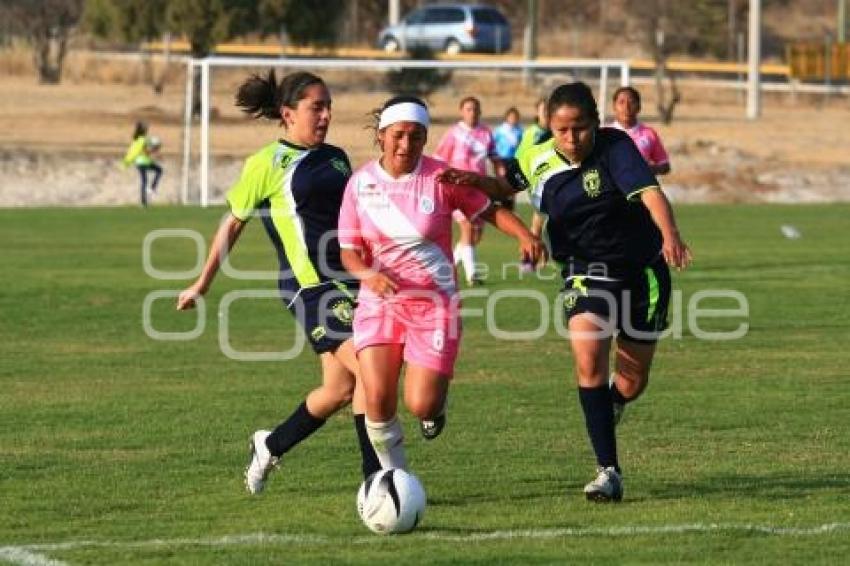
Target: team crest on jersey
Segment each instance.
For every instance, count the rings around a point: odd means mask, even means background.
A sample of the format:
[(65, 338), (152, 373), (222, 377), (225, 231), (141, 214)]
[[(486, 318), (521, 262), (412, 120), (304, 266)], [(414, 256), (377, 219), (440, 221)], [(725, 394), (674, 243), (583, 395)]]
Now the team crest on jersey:
[(593, 198), (598, 197), (601, 193), (601, 180), (599, 171), (596, 169), (592, 169), (585, 171), (582, 177), (583, 185), (584, 190), (589, 197)]
[(342, 299), (336, 302), (331, 306), (331, 310), (335, 317), (341, 322), (347, 325), (351, 325), (353, 318), (353, 309), (350, 301)]
[(419, 205), (419, 210), (424, 214), (431, 214), (434, 212), (435, 206), (433, 199), (432, 199), (426, 195), (423, 195), (420, 200)]
[(535, 169), (533, 173), (534, 176), (538, 176), (542, 174), (546, 171), (551, 167), (549, 163), (547, 161), (543, 161), (545, 162), (540, 163)]
[(314, 341), (318, 341), (325, 337), (327, 333), (324, 326), (316, 326), (311, 332), (311, 336)]
[(350, 176), (351, 171), (347, 164), (341, 159), (337, 158), (333, 158), (330, 162), (333, 168), (340, 172), (343, 176)]
[(278, 167), (282, 169), (286, 169), (293, 159), (294, 155), (288, 152), (286, 148), (280, 147), (276, 153), (273, 160), (274, 167)]

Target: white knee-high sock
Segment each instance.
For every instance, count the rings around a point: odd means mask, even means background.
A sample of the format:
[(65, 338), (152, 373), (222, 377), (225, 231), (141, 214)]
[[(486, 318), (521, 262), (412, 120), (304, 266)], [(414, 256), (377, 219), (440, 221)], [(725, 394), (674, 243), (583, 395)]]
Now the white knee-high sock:
[(475, 254), (474, 247), (470, 245), (458, 243), (455, 249), (455, 255), (456, 263), (459, 261), (463, 267), (465, 277), (467, 282), (471, 282), (475, 275)]
[(462, 262), (462, 250), (463, 246), (459, 241), (453, 249), (453, 259), (455, 265)]
[(403, 430), (396, 416), (386, 422), (373, 422), (366, 417), (365, 422), (368, 436), (383, 469), (398, 468), (407, 469), (407, 465), (403, 441)]

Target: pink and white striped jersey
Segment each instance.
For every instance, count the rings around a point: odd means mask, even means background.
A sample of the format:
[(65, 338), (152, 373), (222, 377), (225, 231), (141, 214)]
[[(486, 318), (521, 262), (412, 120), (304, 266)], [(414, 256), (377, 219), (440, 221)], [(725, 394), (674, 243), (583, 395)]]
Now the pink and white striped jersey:
[(669, 163), (669, 157), (661, 141), (660, 137), (654, 129), (638, 121), (632, 128), (626, 128), (615, 120), (609, 124), (609, 126), (626, 132), (632, 139), (646, 162), (652, 165), (660, 165)]
[(487, 158), (496, 156), (495, 144), (492, 132), (486, 125), (480, 124), (472, 129), (462, 121), (457, 123), (448, 130), (440, 141), (433, 155), (444, 161), (450, 166), (458, 169), (471, 171), (481, 174), (486, 174), (486, 168)]
[[(436, 176), (447, 167), (443, 162), (423, 156), (414, 172), (394, 180), (375, 159), (358, 169), (348, 181), (340, 211), (339, 224), (339, 240), (341, 248), (365, 250), (367, 262), (399, 283), (399, 293), (406, 291), (436, 292), (444, 298), (451, 298), (457, 291), (455, 271), (451, 248), (452, 226), (452, 211), (457, 209), (473, 219), (489, 208), (490, 202), (487, 196), (475, 189), (439, 182)], [(362, 287), (358, 299), (362, 303), (382, 301), (366, 287)]]

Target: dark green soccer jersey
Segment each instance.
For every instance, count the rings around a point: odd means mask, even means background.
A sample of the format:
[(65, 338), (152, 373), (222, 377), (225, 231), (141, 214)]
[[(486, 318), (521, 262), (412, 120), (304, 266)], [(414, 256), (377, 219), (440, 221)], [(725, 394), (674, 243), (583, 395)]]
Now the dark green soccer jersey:
[(257, 210), (278, 253), (281, 269), (281, 287), (294, 290), (318, 285), (333, 278), (340, 278), (344, 271), (341, 264), (338, 240), (336, 234), (339, 211), (347, 181), (351, 174), (350, 163), (345, 153), (335, 146), (324, 144), (312, 149), (304, 148), (282, 141), (277, 141), (266, 146), (247, 159), (240, 178), (227, 194), (227, 200), (235, 217), (247, 221)]
[(548, 217), (546, 228), (553, 258), (575, 273), (585, 270), (589, 264), (603, 264), (611, 276), (618, 276), (645, 267), (660, 253), (661, 236), (648, 211), (638, 196), (642, 191), (658, 186), (658, 182), (627, 134), (610, 128), (599, 128), (591, 154), (582, 163), (572, 163), (556, 150), (552, 139), (519, 152), (516, 159), (506, 161), (508, 181), (518, 190), (528, 190), (531, 201), (537, 210)]

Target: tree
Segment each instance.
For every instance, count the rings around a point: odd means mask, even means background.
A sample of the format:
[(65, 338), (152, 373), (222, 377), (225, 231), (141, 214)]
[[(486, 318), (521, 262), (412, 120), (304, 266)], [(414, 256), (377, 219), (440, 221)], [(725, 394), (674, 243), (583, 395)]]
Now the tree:
[(666, 125), (672, 121), (675, 107), (681, 100), (681, 93), (676, 84), (674, 76), (668, 72), (667, 63), (671, 54), (701, 54), (721, 51), (723, 47), (723, 28), (726, 17), (726, 5), (719, 0), (695, 0), (685, 3), (668, 0), (646, 0), (639, 3), (626, 2), (624, 7), (630, 16), (631, 31), (652, 55), (655, 67), (656, 105), (659, 116)]
[(62, 67), (66, 56), (69, 37), (80, 19), (83, 7), (83, 0), (5, 0), (0, 7), (0, 17), (10, 23), (10, 28), (16, 30), (32, 44), (34, 61), (40, 84), (58, 84), (61, 80)]
[[(83, 28), (98, 38), (118, 40), (122, 42), (137, 44), (157, 39), (166, 33), (166, 10), (169, 0), (86, 0), (82, 20)], [(169, 62), (167, 59), (165, 69), (158, 77), (154, 77), (153, 64), (149, 53), (143, 52), (145, 82), (151, 85), (156, 95), (162, 92), (167, 75)]]
[[(410, 95), (425, 98), (449, 82), (452, 76), (452, 70), (439, 70), (435, 68), (414, 68), (407, 67), (397, 70), (388, 70), (384, 79), (385, 87), (396, 95)], [(432, 50), (426, 47), (415, 47), (409, 51), (410, 58), (414, 60), (433, 60), (435, 56)]]

